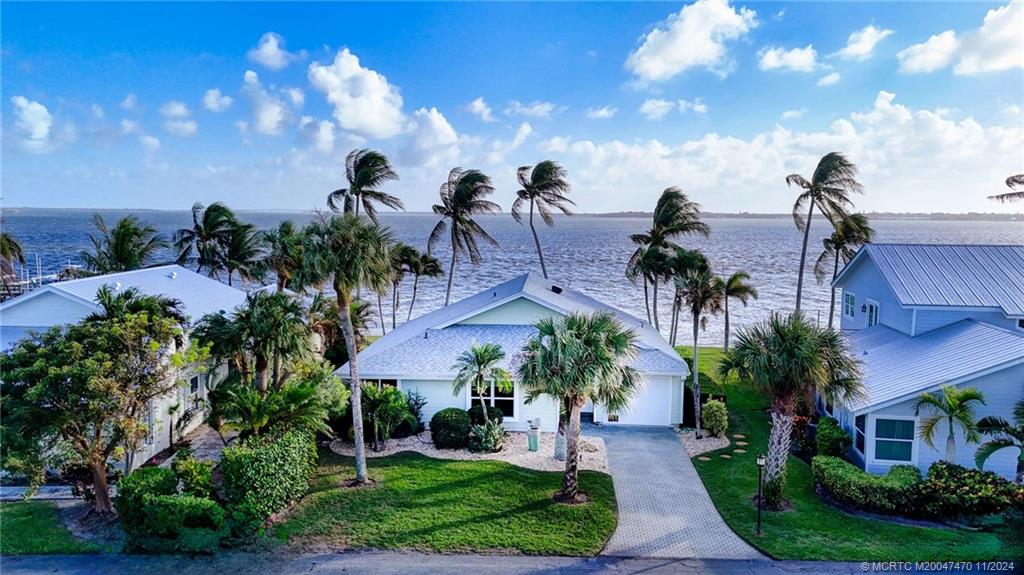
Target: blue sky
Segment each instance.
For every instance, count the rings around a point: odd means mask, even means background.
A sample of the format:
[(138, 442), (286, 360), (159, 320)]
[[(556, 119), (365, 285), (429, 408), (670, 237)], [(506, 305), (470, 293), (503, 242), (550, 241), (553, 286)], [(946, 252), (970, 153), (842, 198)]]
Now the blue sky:
[(343, 158), (355, 146), (382, 149), (394, 162), (403, 179), (389, 186), (413, 210), (428, 210), (449, 167), (477, 167), (494, 177), (497, 201), (507, 208), (515, 191), (514, 168), (550, 157), (568, 169), (580, 211), (649, 210), (662, 188), (676, 184), (711, 211), (787, 212), (793, 199), (783, 180), (791, 171), (810, 175), (818, 157), (832, 150), (845, 151), (859, 167), (867, 193), (856, 201), (859, 209), (893, 211), (1015, 211), (1021, 208), (991, 203), (984, 196), (1001, 192), (1004, 177), (1024, 170), (1024, 5), (999, 3), (750, 3), (703, 0), (693, 3), (615, 3), (91, 4), (5, 3), (3, 7), (3, 200), (4, 206), (178, 208), (219, 200), (241, 209), (306, 209), (324, 206), (325, 193), (342, 186)]

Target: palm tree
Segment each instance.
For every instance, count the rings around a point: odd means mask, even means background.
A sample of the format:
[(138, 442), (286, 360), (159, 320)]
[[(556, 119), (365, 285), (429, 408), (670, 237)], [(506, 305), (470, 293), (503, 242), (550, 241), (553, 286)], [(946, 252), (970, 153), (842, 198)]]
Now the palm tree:
[[(849, 194), (862, 192), (864, 187), (856, 180), (857, 168), (840, 152), (831, 152), (822, 157), (809, 181), (799, 174), (791, 174), (785, 178), (788, 186), (797, 185), (802, 191), (793, 206), (793, 217), (798, 229), (804, 233), (798, 276), (796, 300), (796, 312), (801, 310), (802, 287), (807, 248), (813, 215), (816, 207), (827, 218), (833, 222), (837, 221), (852, 204)], [(806, 208), (807, 212), (806, 218), (802, 213)]]
[[(456, 374), (452, 383), (452, 393), (457, 396), (468, 386), (476, 396), (483, 398), (490, 395), (490, 388), (493, 383), (496, 392), (507, 393), (512, 392), (513, 384), (509, 372), (498, 364), (506, 358), (505, 353), (499, 345), (491, 343), (484, 344), (473, 344), (470, 349), (460, 354), (451, 368)], [(483, 421), (485, 426), (489, 424), (488, 406), (483, 399), (481, 405)]]
[(433, 205), (433, 212), (442, 218), (431, 231), (428, 241), (428, 253), (432, 252), (446, 230), (450, 228), (450, 237), (452, 253), (445, 299), (445, 305), (449, 304), (457, 260), (460, 253), (466, 254), (473, 265), (478, 265), (482, 259), (476, 240), (481, 239), (497, 247), (497, 241), (491, 236), (472, 218), (475, 215), (500, 213), (501, 208), (495, 203), (484, 198), (494, 192), (490, 178), (478, 170), (472, 169), (464, 171), (460, 168), (453, 168), (440, 188), (441, 203)]
[(979, 420), (976, 427), (979, 433), (993, 438), (981, 444), (976, 452), (976, 465), (981, 470), (988, 458), (995, 453), (1006, 448), (1018, 448), (1018, 454), (1015, 482), (1024, 484), (1024, 398), (1015, 404), (1013, 412), (1015, 423), (1011, 424), (1001, 417), (995, 416), (987, 416)]
[(650, 301), (650, 294), (649, 285), (668, 274), (668, 256), (663, 250), (649, 246), (640, 246), (628, 262), (625, 274), (627, 278), (635, 285), (638, 279), (642, 280), (643, 285), (647, 322), (653, 325)]
[[(350, 310), (357, 290), (362, 285), (374, 291), (386, 288), (390, 273), (390, 247), (393, 242), (390, 232), (376, 223), (366, 221), (352, 213), (312, 222), (307, 229), (307, 240), (303, 248), (305, 269), (309, 270), (311, 283), (330, 284), (335, 292), (339, 310)], [(340, 313), (342, 333), (348, 356), (356, 467), (356, 483), (364, 483), (367, 478), (366, 457), (356, 339), (351, 314)]]
[(0, 275), (4, 284), (8, 282), (8, 274), (13, 275), (14, 271), (13, 266), (14, 261), (24, 265), (25, 259), (23, 249), (21, 245), (13, 235), (7, 232), (0, 232)]
[(1013, 191), (1006, 193), (990, 196), (988, 198), (1005, 203), (1013, 201), (1024, 201), (1024, 174), (1017, 174), (1007, 178), (1005, 184)]
[(292, 221), (282, 221), (276, 229), (265, 232), (263, 242), (266, 248), (264, 263), (269, 270), (273, 271), (276, 277), (276, 287), (278, 291), (288, 288), (293, 277), (301, 271), (302, 257), (301, 252), (303, 237)]
[(672, 303), (672, 308), (670, 324), (670, 345), (675, 346), (677, 339), (680, 312), (684, 303), (678, 280), (684, 278), (692, 270), (702, 271), (709, 269), (709, 263), (703, 253), (697, 250), (690, 250), (682, 248), (676, 248), (670, 257), (666, 258), (664, 264), (666, 272), (664, 276), (674, 279), (675, 291)]
[(943, 385), (939, 394), (927, 392), (921, 394), (914, 404), (915, 416), (925, 409), (933, 413), (921, 420), (920, 436), (930, 448), (935, 449), (934, 438), (940, 424), (946, 423), (948, 432), (946, 442), (946, 462), (955, 463), (955, 428), (961, 429), (966, 443), (978, 443), (981, 439), (975, 424), (975, 406), (986, 404), (982, 392), (974, 388), (957, 388), (953, 386)]
[(444, 273), (439, 260), (428, 253), (421, 253), (417, 259), (409, 262), (409, 272), (413, 274), (413, 283), (412, 292), (407, 315), (407, 322), (411, 317), (417, 294), (419, 279), (423, 277), (433, 278), (442, 277)]
[(264, 260), (265, 252), (263, 242), (263, 235), (251, 224), (235, 222), (231, 227), (227, 242), (224, 246), (223, 259), (224, 268), (227, 273), (228, 285), (232, 285), (232, 278), (236, 271), (243, 281), (253, 281), (262, 278), (264, 270)]
[(202, 204), (197, 202), (192, 206), (192, 216), (193, 224), (191, 228), (182, 228), (176, 231), (173, 237), (173, 245), (179, 254), (177, 260), (180, 265), (194, 260), (197, 265), (196, 272), (202, 271), (205, 267), (209, 276), (215, 277), (224, 267), (224, 250), (230, 239), (232, 229), (236, 223), (235, 215), (224, 203), (216, 202), (205, 208)]
[(541, 245), (533, 222), (534, 208), (538, 211), (546, 225), (553, 226), (552, 210), (559, 210), (566, 215), (572, 215), (569, 205), (576, 205), (567, 195), (571, 188), (565, 170), (554, 161), (545, 160), (533, 167), (523, 166), (518, 169), (517, 176), (521, 189), (517, 191), (517, 198), (512, 205), (511, 214), (517, 222), (522, 223), (522, 212), (525, 203), (529, 203), (529, 214), (528, 221), (535, 244), (544, 278), (548, 277)]
[[(814, 268), (815, 276), (819, 283), (823, 282), (827, 276), (827, 269), (831, 261), (832, 267), (832, 281), (838, 274), (840, 260), (845, 264), (852, 259), (860, 247), (872, 241), (875, 233), (868, 220), (867, 215), (859, 213), (849, 214), (844, 213), (835, 220), (833, 233), (827, 238), (823, 239), (823, 251), (819, 256)], [(833, 327), (836, 292), (835, 287), (830, 287), (830, 303), (828, 324), (829, 328)]]
[(145, 295), (135, 287), (131, 287), (118, 291), (113, 290), (109, 285), (103, 285), (98, 290), (95, 300), (100, 309), (86, 317), (85, 321), (107, 321), (113, 319), (122, 318), (129, 314), (145, 313), (154, 317), (162, 317), (173, 320), (179, 325), (183, 327), (187, 325), (188, 319), (183, 310), (182, 304), (179, 300), (157, 295)]
[(391, 265), (392, 269), (391, 284), (391, 292), (392, 298), (391, 307), (392, 315), (391, 319), (392, 329), (395, 329), (397, 322), (397, 312), (400, 305), (400, 286), (407, 273), (412, 273), (413, 268), (419, 261), (421, 255), (415, 247), (402, 243), (397, 243), (392, 247), (391, 254)]
[[(646, 232), (629, 236), (631, 241), (638, 246), (627, 264), (627, 275), (639, 265), (639, 261), (645, 256), (648, 249), (661, 250), (673, 250), (678, 247), (674, 240), (680, 236), (696, 233), (705, 236), (709, 235), (710, 229), (700, 218), (700, 205), (690, 200), (679, 188), (671, 187), (664, 190), (657, 203), (653, 214), (652, 227)], [(659, 274), (653, 274), (649, 279), (652, 284), (653, 291), (652, 310), (653, 324), (659, 331), (658, 300)]]
[(135, 215), (128, 215), (118, 220), (112, 228), (108, 227), (101, 215), (96, 212), (93, 216), (93, 223), (99, 234), (90, 234), (89, 238), (93, 246), (93, 253), (82, 251), (80, 256), (90, 271), (98, 273), (108, 273), (132, 270), (142, 268), (148, 265), (159, 250), (170, 246), (151, 224), (141, 222)]
[(630, 365), (636, 355), (635, 334), (621, 325), (612, 314), (599, 312), (590, 315), (575, 313), (559, 318), (546, 318), (535, 323), (538, 333), (524, 344), (518, 361), (517, 376), (528, 404), (545, 395), (567, 407), (568, 425), (566, 466), (562, 489), (556, 496), (558, 500), (571, 503), (585, 501), (579, 492), (578, 471), (581, 410), (588, 401), (605, 406), (611, 413), (623, 409), (642, 384), (642, 375)]
[(333, 210), (360, 215), (360, 207), (374, 223), (378, 223), (376, 203), (382, 204), (396, 210), (405, 209), (401, 200), (378, 189), (383, 183), (398, 179), (398, 174), (391, 166), (386, 156), (379, 152), (368, 149), (358, 149), (350, 152), (346, 158), (346, 178), (348, 187), (333, 191), (328, 196), (328, 206)]
[(722, 282), (725, 329), (724, 344), (723, 350), (727, 353), (729, 351), (730, 325), (729, 300), (733, 298), (737, 299), (742, 303), (745, 308), (748, 303), (749, 299), (758, 299), (758, 291), (752, 284), (748, 283), (750, 276), (748, 273), (739, 269)]
[(701, 438), (699, 360), (699, 347), (698, 343), (699, 331), (706, 328), (708, 315), (717, 314), (721, 309), (725, 298), (724, 285), (721, 279), (713, 275), (709, 268), (703, 269), (691, 269), (682, 277), (675, 280), (682, 304), (687, 308), (691, 315), (692, 323), (693, 346), (692, 363), (692, 391), (694, 406), (695, 426), (697, 438)]
[(766, 469), (766, 502), (773, 507), (781, 503), (784, 485), (786, 464), (790, 448), (792, 426), (799, 407), (811, 409), (816, 394), (833, 404), (850, 401), (863, 395), (861, 364), (854, 357), (846, 340), (834, 330), (819, 327), (798, 311), (787, 316), (775, 314), (768, 320), (739, 332), (735, 348), (723, 357), (718, 368), (723, 381), (732, 373), (749, 380), (760, 392), (771, 398), (770, 411), (771, 422)]
[[(318, 292), (314, 296), (307, 311), (307, 323), (312, 331), (320, 336), (324, 358), (330, 361), (336, 368), (346, 364), (348, 358), (340, 328), (341, 320), (337, 300)], [(350, 317), (353, 327), (357, 350), (362, 351), (368, 343), (369, 332), (374, 324), (374, 315), (370, 302), (357, 299), (350, 304)]]

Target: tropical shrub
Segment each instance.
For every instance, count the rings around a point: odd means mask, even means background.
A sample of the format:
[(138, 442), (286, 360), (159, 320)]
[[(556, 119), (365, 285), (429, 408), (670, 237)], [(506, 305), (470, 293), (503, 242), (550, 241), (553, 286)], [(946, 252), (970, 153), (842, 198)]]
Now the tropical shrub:
[(500, 451), (508, 437), (508, 433), (498, 420), (491, 420), (487, 424), (479, 425), (472, 425), (468, 440), (468, 446), (471, 451), (487, 453), (494, 453)]
[(142, 511), (143, 521), (137, 530), (127, 531), (129, 548), (136, 551), (158, 552), (214, 553), (219, 547), (224, 534), (223, 530), (225, 515), (224, 511), (213, 499), (184, 495), (147, 495), (143, 497)]
[(834, 418), (830, 417), (823, 417), (819, 419), (816, 432), (816, 446), (818, 455), (840, 457), (844, 456), (852, 444), (852, 438), (849, 433), (842, 429)]
[(144, 519), (143, 501), (146, 496), (161, 496), (176, 494), (178, 481), (173, 470), (159, 467), (144, 467), (134, 471), (120, 480), (118, 484), (117, 495), (114, 503), (124, 529), (129, 534), (140, 529)]
[(415, 418), (409, 410), (407, 399), (403, 393), (395, 387), (384, 385), (379, 386), (373, 383), (363, 383), (361, 398), (363, 418), (372, 431), (373, 447), (374, 451), (381, 451), (397, 427), (404, 422), (411, 425), (416, 422)]
[(999, 513), (1014, 505), (1020, 488), (992, 472), (970, 469), (943, 461), (939, 461), (930, 467), (926, 479), (917, 485), (915, 497), (915, 508), (924, 516), (935, 519), (953, 519), (968, 516), (978, 516)]
[(722, 401), (711, 399), (704, 404), (701, 416), (702, 422), (702, 428), (711, 435), (717, 437), (722, 437), (728, 427), (728, 414), (726, 406)]
[[(485, 423), (483, 415), (483, 406), (479, 404), (474, 405), (467, 411), (472, 425), (482, 425)], [(500, 424), (503, 421), (504, 415), (500, 408), (492, 406), (487, 407), (488, 421), (495, 421)]]
[(427, 403), (427, 398), (422, 394), (414, 390), (405, 392), (406, 401), (409, 413), (411, 417), (408, 421), (403, 421), (392, 434), (393, 438), (406, 437), (417, 434), (424, 429), (423, 414), (423, 409)]
[(466, 447), (471, 427), (470, 417), (466, 411), (458, 408), (446, 408), (435, 413), (431, 420), (430, 427), (432, 440), (437, 448), (446, 449), (456, 449)]
[(818, 455), (812, 459), (812, 472), (816, 481), (833, 499), (860, 510), (890, 514), (904, 513), (912, 508), (917, 485), (920, 480), (920, 473), (916, 467), (907, 465), (892, 466), (886, 475), (876, 475), (867, 473), (854, 465), (836, 456)]
[(253, 437), (224, 450), (221, 465), (224, 475), (223, 490), (229, 509), (246, 505), (255, 516), (265, 519), (305, 493), (317, 462), (317, 450), (311, 433), (294, 430), (279, 435), (273, 434), (262, 437)]
[(191, 454), (184, 456), (179, 452), (172, 463), (171, 467), (176, 477), (181, 493), (200, 497), (208, 497), (213, 493), (212, 476), (212, 462), (196, 460)]

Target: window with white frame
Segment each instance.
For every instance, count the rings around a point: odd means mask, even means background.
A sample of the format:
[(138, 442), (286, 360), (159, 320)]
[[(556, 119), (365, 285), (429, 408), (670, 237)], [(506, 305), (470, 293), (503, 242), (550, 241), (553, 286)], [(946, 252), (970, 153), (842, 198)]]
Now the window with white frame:
[(865, 439), (866, 415), (860, 415), (855, 418), (855, 447), (857, 451), (863, 455), (865, 452)]
[(502, 412), (504, 419), (514, 419), (516, 402), (515, 391), (515, 386), (507, 392), (503, 392), (495, 386), (494, 382), (491, 382), (488, 389), (484, 395), (478, 395), (475, 388), (471, 389), (472, 397), (471, 405), (477, 405), (482, 402), (489, 406), (499, 408)]
[(1024, 318), (1017, 320), (1017, 328), (1023, 331), (1024, 331)]
[(875, 420), (876, 425), (875, 432), (875, 452), (874, 456), (876, 460), (907, 462), (912, 460), (915, 425), (914, 420), (904, 419), (886, 419), (880, 418)]
[(855, 311), (855, 297), (853, 293), (844, 292), (843, 297), (843, 313), (848, 317), (854, 317)]

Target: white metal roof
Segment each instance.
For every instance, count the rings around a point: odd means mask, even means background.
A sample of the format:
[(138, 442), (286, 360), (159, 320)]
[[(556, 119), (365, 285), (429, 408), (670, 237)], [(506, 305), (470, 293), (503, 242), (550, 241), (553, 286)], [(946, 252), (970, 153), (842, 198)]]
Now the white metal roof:
[(908, 306), (932, 306), (997, 308), (1010, 317), (1024, 316), (1024, 245), (954, 245), (932, 244), (873, 244), (866, 244), (837, 277), (832, 284), (841, 287), (846, 278), (864, 257), (870, 257), (891, 287), (901, 304)]
[(847, 405), (854, 411), (860, 411), (903, 400), (939, 386), (1024, 362), (1024, 336), (987, 323), (967, 319), (916, 337), (910, 337), (881, 324), (846, 334), (855, 355), (863, 364), (866, 396)]

